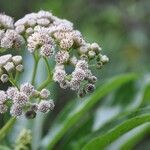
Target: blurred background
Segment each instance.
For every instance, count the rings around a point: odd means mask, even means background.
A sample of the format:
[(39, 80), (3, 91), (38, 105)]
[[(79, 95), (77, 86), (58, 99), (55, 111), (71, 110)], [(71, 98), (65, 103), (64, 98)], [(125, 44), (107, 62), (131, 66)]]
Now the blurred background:
[[(150, 0), (56, 0), (4, 0), (0, 0), (0, 12), (4, 12), (8, 15), (13, 16), (15, 20), (16, 20), (24, 16), (25, 14), (38, 11), (41, 9), (51, 11), (55, 15), (61, 18), (67, 19), (73, 22), (76, 29), (78, 29), (89, 42), (96, 42), (100, 44), (103, 50), (103, 53), (107, 55), (110, 59), (110, 61), (101, 71), (97, 72), (98, 77), (101, 79), (98, 83), (100, 87), (102, 81), (115, 75), (121, 74), (127, 72), (134, 72), (143, 74), (147, 74), (150, 70), (150, 39), (149, 41), (150, 34), (149, 30), (150, 24)], [(69, 93), (63, 91), (54, 95), (57, 99), (57, 106), (54, 113), (48, 121), (49, 124), (54, 119), (64, 106), (72, 97), (69, 90)], [(54, 91), (59, 88), (56, 84), (54, 89)], [(45, 124), (44, 133), (48, 130)], [(5, 118), (0, 117), (1, 121)], [(63, 96), (63, 99), (59, 98)], [(2, 122), (0, 125), (2, 126)]]

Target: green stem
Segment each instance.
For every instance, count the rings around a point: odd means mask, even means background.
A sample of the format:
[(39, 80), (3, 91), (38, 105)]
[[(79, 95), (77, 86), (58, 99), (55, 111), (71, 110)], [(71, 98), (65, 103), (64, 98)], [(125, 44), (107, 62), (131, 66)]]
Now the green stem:
[(37, 89), (37, 90), (41, 90), (46, 87), (48, 86), (48, 85), (52, 80), (50, 79), (53, 79), (49, 76)]
[(15, 81), (17, 81), (19, 77), (19, 72), (17, 70), (15, 77)]
[(12, 74), (9, 74), (9, 80), (11, 84), (19, 89), (18, 84), (17, 86), (16, 79), (15, 81)]
[(0, 141), (6, 136), (9, 131), (13, 126), (16, 121), (16, 118), (14, 117), (10, 119), (0, 130)]
[(35, 83), (36, 74), (38, 66), (39, 58), (39, 57), (34, 54), (33, 53), (34, 61), (34, 65), (32, 77), (31, 84), (34, 85)]
[(48, 59), (45, 57), (44, 56), (44, 60), (46, 64), (47, 70), (50, 76), (52, 76), (51, 69), (49, 65)]
[(48, 73), (48, 78), (36, 89), (38, 90), (42, 90), (44, 88), (48, 86), (48, 85), (52, 80), (52, 76), (51, 69), (49, 65), (48, 59), (44, 57), (44, 61), (45, 61)]

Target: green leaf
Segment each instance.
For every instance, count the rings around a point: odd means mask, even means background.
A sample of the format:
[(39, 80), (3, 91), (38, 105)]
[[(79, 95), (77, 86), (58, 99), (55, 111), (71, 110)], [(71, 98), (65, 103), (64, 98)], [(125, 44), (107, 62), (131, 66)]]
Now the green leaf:
[(121, 144), (120, 149), (121, 150), (127, 150), (125, 149), (130, 150), (132, 150), (137, 143), (142, 139), (143, 139), (143, 138), (147, 133), (148, 135), (148, 131), (150, 131), (150, 123), (147, 123), (141, 126), (139, 127), (141, 128), (136, 129), (136, 130), (133, 135), (133, 132), (131, 136), (130, 134), (127, 139), (126, 137), (126, 141), (125, 139), (123, 144)]
[(12, 127), (16, 121), (16, 118), (12, 118), (4, 125), (5, 126), (1, 128), (0, 131), (0, 141), (4, 138)]
[(112, 129), (110, 130), (106, 133), (95, 138), (88, 143), (83, 147), (83, 150), (96, 150), (103, 149), (110, 144), (115, 140), (121, 136), (122, 135), (138, 126), (144, 123), (149, 122), (150, 122), (150, 113), (146, 113), (142, 115), (138, 115), (132, 118), (125, 121), (119, 125), (118, 125)]
[(77, 123), (82, 116), (88, 111), (99, 101), (105, 96), (112, 91), (116, 89), (122, 85), (132, 80), (134, 80), (138, 77), (134, 74), (127, 74), (125, 75), (120, 75), (111, 79), (108, 81), (102, 86), (98, 89), (88, 98), (78, 103), (77, 104), (68, 115), (65, 120), (60, 123), (59, 121), (58, 123), (56, 122), (54, 123), (50, 131), (47, 136), (46, 136), (42, 142), (42, 146), (45, 147), (46, 145), (46, 149), (51, 149), (61, 138), (73, 125)]
[[(104, 126), (108, 128), (105, 128), (105, 132), (106, 131), (110, 129), (109, 125), (113, 124), (117, 125), (119, 123), (116, 120), (124, 115), (128, 116), (129, 115), (129, 117), (125, 118), (124, 121), (130, 117), (130, 112), (139, 108), (144, 102), (145, 93), (150, 83), (150, 82), (144, 82), (142, 83), (144, 84), (140, 84), (140, 86), (138, 90), (137, 90), (135, 95), (134, 96), (133, 100), (131, 100), (130, 104), (128, 104), (125, 108), (122, 106), (118, 105), (118, 102), (116, 105), (117, 109), (118, 107), (119, 109), (115, 115), (110, 111), (115, 108), (113, 105), (113, 108), (111, 104), (111, 106), (108, 106), (108, 103), (106, 98), (103, 105), (102, 103), (99, 109), (101, 110), (97, 113), (101, 113), (101, 114), (103, 117), (108, 110), (111, 112), (111, 116), (110, 113), (108, 117), (106, 115), (106, 120), (100, 120), (101, 124), (100, 127), (93, 131), (93, 130), (88, 131), (86, 135), (83, 135), (77, 138), (75, 137), (71, 139), (73, 141), (68, 141), (68, 143), (66, 143), (66, 147), (70, 146), (69, 145), (73, 146), (76, 145), (81, 148), (84, 145), (90, 140), (96, 136), (100, 134), (104, 131)], [(114, 97), (115, 96), (111, 96), (111, 98), (112, 100), (108, 99), (109, 101), (109, 103), (111, 103)], [(78, 127), (78, 131), (77, 129), (76, 134), (79, 132), (80, 132)], [(80, 130), (84, 130), (84, 127), (80, 129)], [(100, 115), (97, 117), (102, 118)], [(143, 78), (139, 80), (141, 81), (141, 80), (143, 81)], [(124, 89), (123, 93), (124, 95), (124, 91), (125, 91)], [(72, 149), (74, 147), (71, 147), (71, 148)], [(70, 137), (73, 135), (69, 136)], [(127, 92), (126, 94), (128, 94)], [(108, 124), (109, 126), (107, 126)], [(120, 108), (121, 107), (123, 108)], [(105, 110), (107, 111), (104, 111)]]
[(10, 148), (2, 145), (0, 145), (0, 150), (12, 150)]

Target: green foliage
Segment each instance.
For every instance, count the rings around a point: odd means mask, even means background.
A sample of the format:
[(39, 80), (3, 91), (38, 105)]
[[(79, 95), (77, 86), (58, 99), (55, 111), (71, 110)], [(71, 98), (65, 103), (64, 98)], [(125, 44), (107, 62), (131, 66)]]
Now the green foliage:
[[(149, 49), (149, 43), (150, 45), (148, 34), (149, 29), (148, 22), (149, 0), (135, 1), (124, 0), (120, 1), (76, 0), (77, 1), (62, 0), (47, 0), (43, 1), (39, 0), (28, 1), (22, 0), (16, 0), (16, 2), (12, 2), (11, 0), (1, 0), (0, 3), (1, 12), (6, 12), (7, 15), (15, 16), (15, 19), (22, 17), (26, 13), (37, 11), (40, 9), (49, 10), (60, 17), (68, 19), (74, 23), (76, 28), (80, 30), (89, 41), (99, 41), (105, 52), (110, 57), (110, 64), (107, 65), (106, 68), (101, 70), (101, 73), (97, 72), (98, 79), (102, 79), (97, 84), (97, 91), (90, 96), (83, 99), (74, 99), (72, 93), (68, 91), (59, 92), (58, 86), (54, 85), (52, 94), (56, 100), (56, 110), (52, 113), (48, 114), (46, 118), (38, 115), (35, 121), (31, 121), (23, 119), (16, 122), (14, 118), (7, 122), (10, 116), (0, 116), (0, 150), (9, 150), (13, 148), (16, 138), (22, 128), (28, 128), (32, 130), (32, 146), (35, 150), (42, 149), (79, 150), (84, 149), (93, 150), (99, 149), (116, 150), (134, 150), (138, 146), (138, 150), (147, 150), (150, 146), (149, 142), (150, 136), (150, 79), (150, 75), (148, 73), (150, 68)], [(40, 79), (45, 77), (42, 62), (38, 72), (43, 72), (39, 77)], [(26, 65), (31, 62), (31, 58), (24, 55)], [(25, 79), (30, 80), (26, 74), (21, 80), (25, 82)], [(134, 74), (124, 74), (127, 72), (137, 72)], [(28, 72), (31, 72), (31, 68), (25, 68)], [(140, 72), (141, 76), (137, 76)], [(112, 78), (115, 74), (116, 77)], [(122, 73), (123, 75), (117, 75)], [(146, 149), (146, 144), (148, 148)]]
[[(144, 123), (149, 122), (150, 122), (150, 114), (148, 113), (144, 113), (143, 115), (136, 116), (136, 115), (132, 118), (127, 120), (119, 125), (111, 129), (111, 131), (107, 131), (109, 132), (105, 134), (100, 136), (93, 139), (83, 147), (83, 150), (94, 150), (103, 149), (107, 146), (112, 142), (118, 138), (122, 135), (136, 127)], [(150, 109), (148, 109), (148, 111), (149, 113)]]
[[(127, 75), (121, 75), (112, 79), (107, 82), (94, 93), (91, 97), (84, 100), (83, 101), (76, 104), (75, 104), (73, 108), (71, 108), (71, 111), (67, 113), (67, 118), (64, 119), (66, 120), (60, 119), (54, 123), (53, 127), (49, 133), (49, 135), (45, 137), (44, 142), (43, 140), (44, 146), (46, 141), (46, 145), (48, 144), (47, 150), (48, 149), (52, 148), (55, 143), (64, 135), (66, 131), (70, 128), (77, 122), (78, 122), (81, 117), (82, 116), (98, 102), (103, 97), (113, 90), (119, 87), (125, 83), (135, 79), (137, 77), (133, 74), (129, 74)], [(66, 113), (67, 108), (66, 108), (63, 113), (64, 114), (66, 114), (65, 111)], [(62, 116), (60, 118), (64, 116), (62, 115)], [(61, 120), (63, 121), (60, 121)]]

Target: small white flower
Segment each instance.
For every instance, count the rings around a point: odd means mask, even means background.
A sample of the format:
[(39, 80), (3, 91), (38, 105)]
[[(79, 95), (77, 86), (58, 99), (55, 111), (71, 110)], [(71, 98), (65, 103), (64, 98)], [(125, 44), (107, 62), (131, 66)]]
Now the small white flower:
[(33, 28), (30, 27), (26, 29), (26, 33), (29, 35), (31, 35), (33, 32), (34, 34), (34, 32)]
[(79, 60), (76, 65), (76, 68), (79, 68), (83, 70), (87, 70), (88, 68), (88, 63), (84, 60)]
[(28, 49), (31, 53), (35, 51), (37, 48), (38, 47), (40, 47), (46, 44), (50, 45), (54, 45), (54, 40), (47, 34), (49, 33), (43, 32), (36, 32), (34, 33), (30, 36), (28, 37), (27, 41), (28, 45), (27, 43), (28, 47)]
[(57, 82), (60, 82), (64, 81), (65, 77), (66, 77), (66, 73), (65, 70), (61, 69), (56, 69), (53, 75), (53, 80)]
[(23, 112), (22, 107), (18, 106), (20, 105), (14, 104), (11, 106), (10, 113), (13, 117), (18, 117), (22, 115), (22, 110)]
[(75, 32), (74, 30), (72, 34), (73, 38), (73, 39), (76, 45), (76, 46), (80, 47), (79, 46), (85, 45), (85, 42), (83, 38), (81, 33), (79, 31), (75, 30)]
[(1, 47), (7, 49), (11, 48), (13, 46), (13, 42), (12, 39), (7, 38), (9, 37), (4, 37), (3, 39), (2, 37), (1, 43)]
[(29, 83), (23, 83), (25, 84), (21, 84), (20, 87), (20, 91), (28, 96), (32, 96), (34, 92), (34, 86)]
[(109, 59), (106, 55), (102, 55), (104, 56), (101, 56), (101, 61), (102, 63), (106, 63), (110, 60)]
[(28, 19), (27, 22), (28, 26), (33, 27), (35, 26), (37, 22), (36, 21), (36, 20), (32, 18), (33, 19)]
[(0, 56), (0, 67), (4, 66), (6, 63), (11, 61), (12, 57), (12, 55), (11, 54), (7, 54), (7, 55)]
[(3, 104), (0, 104), (0, 114), (2, 114), (6, 112), (7, 112), (8, 108), (8, 106)]
[(59, 83), (59, 84), (62, 89), (68, 89), (66, 88), (70, 87), (70, 82), (66, 80), (63, 81)]
[(13, 18), (4, 14), (0, 14), (0, 26), (1, 26), (7, 29), (9, 28), (13, 28), (14, 24), (13, 26), (14, 20), (12, 19)]
[(25, 26), (24, 25), (20, 25), (15, 28), (15, 29), (17, 33), (23, 33), (25, 30)]
[(37, 19), (37, 24), (43, 26), (47, 26), (51, 23), (50, 22), (49, 20), (45, 18), (40, 18), (42, 19)]
[(19, 90), (15, 87), (9, 87), (6, 92), (8, 97), (8, 98), (13, 100), (18, 91)]
[(51, 110), (53, 110), (54, 106), (54, 102), (52, 100), (46, 101), (48, 100), (43, 100), (39, 103), (38, 108), (38, 110), (41, 112), (46, 113), (50, 111)]
[(69, 58), (69, 53), (66, 51), (58, 51), (55, 57), (55, 60), (57, 64), (62, 64), (67, 62)]
[(13, 63), (14, 62), (9, 62), (3, 66), (5, 70), (9, 73), (13, 71), (15, 67)]
[(12, 60), (15, 65), (20, 65), (18, 64), (22, 63), (22, 56), (18, 55), (15, 56), (14, 57), (13, 55)]
[(80, 81), (78, 80), (72, 79), (70, 82), (70, 87), (71, 89), (76, 91), (79, 90), (80, 86)]
[(7, 74), (2, 74), (0, 79), (1, 79), (2, 82), (5, 83), (7, 82), (9, 78)]
[(16, 66), (16, 71), (21, 72), (25, 69), (24, 68), (23, 65), (20, 64)]
[(96, 83), (97, 79), (97, 77), (93, 76), (92, 76), (88, 78), (89, 82), (92, 83)]
[(7, 30), (4, 37), (2, 38), (1, 43), (1, 47), (4, 48), (8, 49), (9, 48), (14, 48), (12, 47), (18, 48), (22, 45), (24, 44), (24, 40), (22, 36), (17, 33), (16, 31), (11, 29), (12, 30), (8, 29), (10, 30)]
[(94, 58), (96, 55), (95, 51), (90, 50), (88, 53), (89, 58)]
[(65, 38), (66, 38), (66, 32), (57, 31), (56, 33), (55, 31), (53, 35), (55, 39), (59, 41)]
[(0, 91), (0, 104), (2, 104), (6, 102), (7, 100), (7, 96), (5, 92), (1, 90)]
[(26, 105), (26, 104), (29, 100), (28, 96), (22, 92), (17, 92), (14, 97), (13, 100), (14, 104), (16, 104), (20, 106), (22, 106)]
[(71, 59), (70, 57), (70, 63), (75, 66), (76, 65), (78, 61), (76, 57), (74, 55)]
[(85, 71), (79, 68), (77, 68), (76, 70), (75, 68), (75, 72), (74, 70), (72, 74), (73, 79), (80, 81), (84, 80), (86, 76)]
[(91, 70), (87, 69), (86, 71), (85, 69), (86, 78), (88, 78), (88, 79), (92, 77), (92, 73)]
[(91, 49), (97, 53), (99, 53), (101, 51), (101, 47), (96, 43), (92, 43), (90, 47)]
[(54, 53), (54, 49), (53, 45), (49, 44), (46, 44), (42, 46), (40, 50), (40, 52), (41, 56), (48, 57), (53, 55)]
[(1, 40), (4, 36), (5, 34), (4, 30), (0, 30), (0, 42)]
[(82, 46), (79, 48), (79, 50), (80, 54), (84, 54), (88, 52), (90, 48), (89, 49), (89, 44), (87, 44)]
[(62, 39), (60, 42), (60, 48), (61, 48), (65, 50), (66, 50), (70, 49), (73, 45), (73, 40), (70, 38), (65, 38), (67, 39)]
[(37, 17), (40, 18), (47, 18), (51, 19), (52, 15), (52, 13), (48, 11), (41, 10), (37, 13)]
[(41, 99), (47, 99), (49, 96), (50, 95), (50, 91), (46, 89), (43, 89), (40, 91), (40, 95)]

